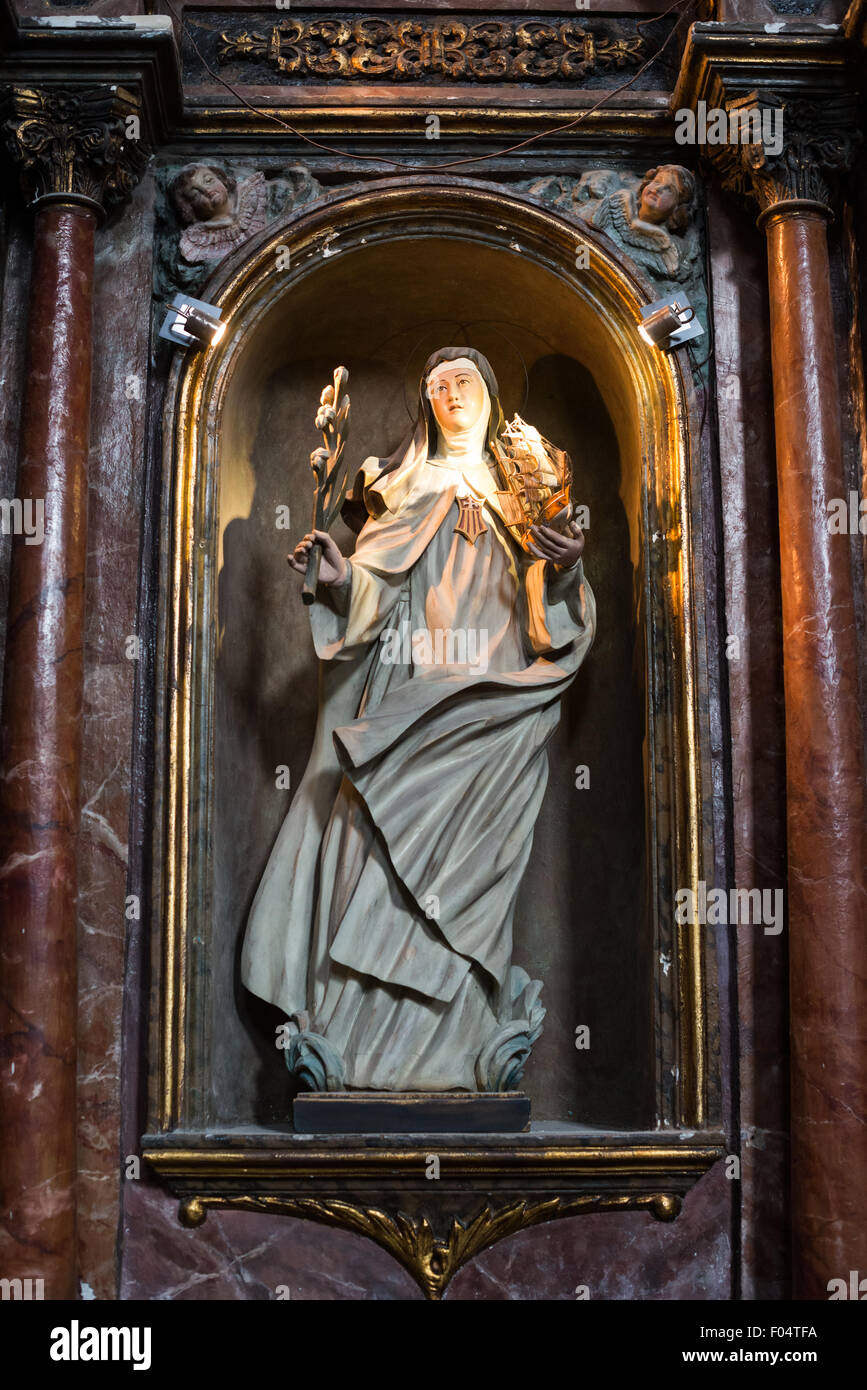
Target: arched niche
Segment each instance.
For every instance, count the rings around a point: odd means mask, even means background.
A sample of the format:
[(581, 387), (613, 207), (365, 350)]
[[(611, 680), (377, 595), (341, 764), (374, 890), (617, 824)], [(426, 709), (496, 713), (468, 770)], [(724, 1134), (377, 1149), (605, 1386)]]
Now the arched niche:
[[(715, 984), (699, 928), (674, 923), (675, 888), (696, 886), (712, 856), (711, 827), (702, 814), (702, 766), (708, 739), (703, 673), (698, 490), (692, 473), (694, 399), (680, 360), (644, 345), (636, 330), (639, 309), (655, 292), (605, 237), (499, 188), (468, 180), (421, 178), (385, 181), (331, 195), (270, 227), (221, 266), (203, 293), (222, 308), (228, 331), (216, 348), (175, 360), (166, 404), (160, 740), (158, 750), (157, 928), (161, 951), (158, 1053), (150, 1136), (211, 1131), (290, 1133), (288, 1092), (273, 1034), (281, 1016), (246, 993), (238, 981), (238, 957), (246, 912), (291, 794), (275, 788), (276, 767), (287, 765), (297, 786), (312, 740), (316, 700), (315, 665), (305, 611), (284, 562), (287, 549), (308, 526), (313, 415), (319, 392), (338, 363), (350, 368), (352, 462), (391, 451), (405, 431), (421, 364), (433, 347), (467, 340), (487, 354), (499, 375), (507, 415), (518, 409), (574, 456), (576, 500), (590, 505), (586, 568), (599, 600), (599, 638), (566, 702), (516, 929), (516, 960), (545, 980), (546, 1030), (524, 1078), (542, 1132), (641, 1134), (684, 1127), (708, 1132), (718, 1118), (714, 1050)], [(590, 1026), (590, 1052), (575, 1049), (575, 1029)], [(575, 787), (578, 764), (590, 767), (590, 788)], [(291, 530), (277, 528), (278, 508), (290, 506)], [(589, 266), (575, 268), (578, 244), (589, 249)]]

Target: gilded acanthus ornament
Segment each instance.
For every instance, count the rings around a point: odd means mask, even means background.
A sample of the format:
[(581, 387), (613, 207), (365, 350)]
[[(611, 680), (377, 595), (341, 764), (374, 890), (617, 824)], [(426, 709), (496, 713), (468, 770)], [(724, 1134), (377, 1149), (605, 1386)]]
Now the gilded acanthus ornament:
[(218, 60), (223, 63), (240, 58), (266, 62), (280, 72), (297, 79), (412, 81), (441, 80), (464, 81), (575, 82), (592, 74), (639, 66), (646, 55), (646, 41), (636, 34), (582, 25), (571, 19), (529, 20), (502, 18), (477, 21), (452, 17), (446, 20), (415, 16), (411, 18), (295, 18), (282, 21), (267, 33), (221, 33)]
[(428, 1300), (441, 1301), (451, 1280), (464, 1265), (498, 1241), (527, 1228), (566, 1217), (603, 1211), (646, 1211), (656, 1219), (668, 1223), (679, 1215), (681, 1197), (665, 1192), (635, 1194), (584, 1194), (570, 1198), (554, 1195), (535, 1201), (518, 1199), (502, 1202), (491, 1200), (471, 1220), (452, 1219), (444, 1235), (437, 1234), (427, 1215), (411, 1216), (401, 1211), (361, 1206), (345, 1200), (275, 1195), (189, 1195), (181, 1201), (179, 1216), (183, 1225), (194, 1229), (203, 1223), (210, 1208), (225, 1208), (291, 1216), (350, 1231), (374, 1241), (396, 1259), (416, 1281)]
[(29, 202), (66, 197), (107, 210), (127, 199), (146, 167), (150, 153), (139, 137), (141, 114), (137, 98), (121, 87), (104, 85), (96, 87), (15, 86), (7, 89), (4, 105), (3, 136), (7, 151), (19, 169), (23, 190)]

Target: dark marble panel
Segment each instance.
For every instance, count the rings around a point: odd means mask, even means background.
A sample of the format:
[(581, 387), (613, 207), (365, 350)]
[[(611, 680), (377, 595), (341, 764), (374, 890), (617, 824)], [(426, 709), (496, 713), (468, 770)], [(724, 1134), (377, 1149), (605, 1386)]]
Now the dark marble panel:
[[(776, 474), (770, 371), (765, 245), (750, 216), (714, 190), (711, 199), (712, 289), (716, 343), (715, 382), (719, 440), (720, 497), (725, 583), (726, 636), (739, 639), (738, 654), (727, 661), (733, 816), (734, 881), (737, 886), (775, 889), (785, 885), (785, 759)], [(742, 1290), (746, 1298), (785, 1297), (788, 1242), (787, 1192), (788, 1184), (788, 953), (785, 935), (771, 936), (746, 925), (737, 931), (738, 1080), (740, 1099)]]
[(718, 1165), (687, 1195), (681, 1215), (671, 1224), (659, 1223), (642, 1213), (581, 1215), (522, 1232), (486, 1250), (456, 1275), (445, 1297), (464, 1300), (613, 1300), (725, 1300), (731, 1298), (732, 1259), (729, 1220), (733, 1184), (725, 1179), (722, 1165)]
[(87, 16), (112, 17), (141, 14), (153, 9), (142, 0), (12, 0), (12, 7), (21, 19), (53, 17), (68, 19), (72, 17), (83, 18)]
[(841, 24), (848, 7), (847, 0), (719, 0), (714, 18), (723, 22), (770, 23), (781, 24), (802, 22), (832, 24)]
[(409, 1274), (386, 1252), (364, 1237), (291, 1218), (277, 1218), (232, 1211), (211, 1213), (203, 1226), (187, 1231), (177, 1220), (177, 1201), (147, 1180), (126, 1183), (124, 1209), (122, 1298), (189, 1300), (276, 1300), (280, 1286), (288, 1287), (290, 1300), (423, 1299), (423, 1295)]
[(112, 1297), (115, 1287), (118, 1186), (120, 1181), (121, 1023), (127, 919), (126, 910), (132, 740), (136, 663), (129, 640), (136, 637), (143, 496), (145, 414), (148, 370), (148, 301), (150, 293), (153, 189), (149, 181), (138, 187), (125, 214), (102, 231), (97, 242), (94, 313), (94, 360), (88, 505), (89, 535), (86, 595), (81, 831), (79, 857), (79, 1047), (78, 1069), (79, 1153), (78, 1231), (81, 1284), (99, 1297)]

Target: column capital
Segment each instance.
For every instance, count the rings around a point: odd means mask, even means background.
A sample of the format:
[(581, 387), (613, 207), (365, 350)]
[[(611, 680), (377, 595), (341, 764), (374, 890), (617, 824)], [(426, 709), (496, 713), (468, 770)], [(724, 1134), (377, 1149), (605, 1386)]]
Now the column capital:
[(148, 163), (150, 151), (141, 140), (141, 111), (138, 97), (121, 86), (107, 84), (90, 86), (43, 84), (38, 86), (10, 85), (4, 89), (2, 107), (2, 137), (7, 153), (18, 170), (24, 196), (32, 206), (51, 201), (75, 202), (92, 208), (100, 217), (128, 198)]
[[(767, 91), (755, 91), (725, 103), (729, 137), (727, 143), (705, 145), (703, 152), (720, 175), (723, 187), (750, 200), (758, 209), (760, 224), (773, 212), (815, 211), (831, 217), (836, 179), (849, 168), (861, 137), (856, 125), (855, 101), (845, 93), (824, 101), (808, 101)], [(731, 140), (732, 130), (738, 138)]]
[(778, 24), (698, 22), (689, 31), (672, 102), (677, 121), (686, 111), (693, 114), (701, 156), (721, 177), (723, 186), (749, 199), (761, 215), (808, 208), (830, 217), (835, 179), (848, 167), (859, 140), (857, 95), (859, 83), (857, 55), (842, 26), (818, 24), (803, 17), (785, 18)]

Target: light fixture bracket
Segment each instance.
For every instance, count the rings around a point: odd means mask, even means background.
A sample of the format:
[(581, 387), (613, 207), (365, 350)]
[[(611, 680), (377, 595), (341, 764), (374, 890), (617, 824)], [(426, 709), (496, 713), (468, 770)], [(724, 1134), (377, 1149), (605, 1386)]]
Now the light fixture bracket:
[[(193, 348), (199, 350), (214, 344), (222, 337), (225, 330), (225, 324), (221, 323), (221, 309), (217, 306), (181, 293), (177, 293), (171, 301), (168, 311), (159, 331), (159, 336), (186, 348)], [(185, 324), (191, 311), (195, 311), (197, 324), (206, 320), (213, 324), (214, 333), (210, 344), (200, 336), (187, 330)]]
[[(704, 329), (694, 314), (691, 320), (669, 335), (666, 340), (655, 344), (662, 350), (670, 351), (704, 335)], [(682, 291), (678, 290), (667, 298), (655, 301), (640, 308), (642, 323), (663, 308), (675, 308), (675, 305), (680, 311), (693, 308), (687, 295)]]

